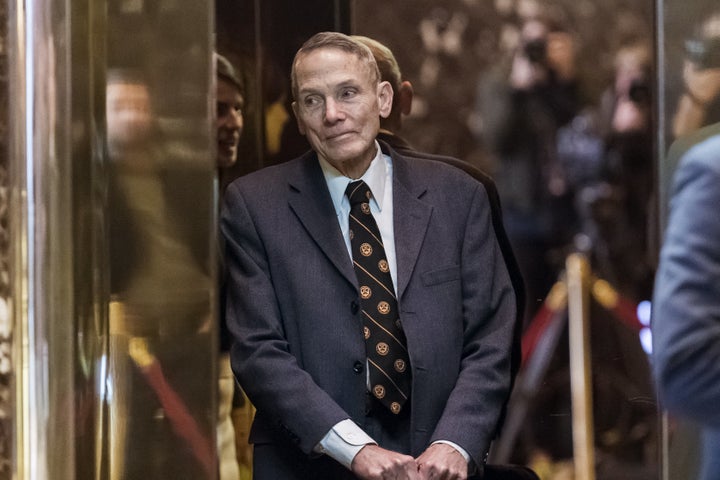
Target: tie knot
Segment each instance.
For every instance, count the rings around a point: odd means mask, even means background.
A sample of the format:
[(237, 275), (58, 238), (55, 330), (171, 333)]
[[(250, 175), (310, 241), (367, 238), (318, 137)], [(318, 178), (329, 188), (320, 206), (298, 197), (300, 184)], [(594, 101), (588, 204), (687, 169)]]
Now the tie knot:
[(350, 202), (351, 206), (355, 206), (355, 205), (368, 202), (371, 196), (371, 192), (367, 184), (363, 180), (359, 180), (350, 183), (347, 187), (345, 192)]

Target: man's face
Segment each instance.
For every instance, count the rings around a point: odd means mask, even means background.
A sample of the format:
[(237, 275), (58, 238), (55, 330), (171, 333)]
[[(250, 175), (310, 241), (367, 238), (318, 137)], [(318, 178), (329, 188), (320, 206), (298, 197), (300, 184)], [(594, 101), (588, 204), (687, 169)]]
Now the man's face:
[(300, 56), (296, 62), (297, 97), (293, 107), (301, 134), (306, 135), (313, 149), (341, 172), (345, 172), (348, 165), (362, 165), (365, 161), (369, 164), (375, 153), (374, 141), (378, 131), (380, 116), (387, 117), (391, 109), (392, 91), (388, 82), (376, 83), (369, 65), (354, 54), (335, 48), (320, 48)]
[(226, 168), (232, 166), (237, 160), (237, 155), (238, 145), (243, 126), (243, 117), (242, 110), (244, 103), (243, 98), (240, 94), (238, 88), (233, 84), (221, 78), (217, 78), (217, 85), (216, 99), (217, 103), (217, 117), (216, 121), (217, 133), (217, 166), (220, 168)]
[(149, 91), (147, 86), (140, 83), (120, 81), (108, 84), (106, 90), (106, 110), (108, 143), (111, 149), (117, 151), (135, 147), (140, 145), (147, 139), (151, 132), (152, 116)]

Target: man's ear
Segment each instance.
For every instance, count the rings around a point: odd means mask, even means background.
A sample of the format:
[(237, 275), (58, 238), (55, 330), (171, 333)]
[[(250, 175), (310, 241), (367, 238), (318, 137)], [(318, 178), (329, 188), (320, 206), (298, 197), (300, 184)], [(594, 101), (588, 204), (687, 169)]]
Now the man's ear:
[(379, 83), (377, 88), (378, 96), (379, 113), (380, 117), (385, 118), (389, 116), (392, 109), (393, 91), (391, 86), (389, 82), (384, 81)]
[(414, 93), (412, 85), (409, 81), (402, 81), (399, 87), (399, 90), (397, 94), (399, 97), (397, 104), (403, 116), (404, 115), (410, 115), (412, 107), (412, 102)]
[(306, 134), (306, 130), (300, 116), (299, 112), (299, 108), (296, 101), (293, 101), (291, 105), (293, 110), (293, 111), (300, 134), (304, 136)]

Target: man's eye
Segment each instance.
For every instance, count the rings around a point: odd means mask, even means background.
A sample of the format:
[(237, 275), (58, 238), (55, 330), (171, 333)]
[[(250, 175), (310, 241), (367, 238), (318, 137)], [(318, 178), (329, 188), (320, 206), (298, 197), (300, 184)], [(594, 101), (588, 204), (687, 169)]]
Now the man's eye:
[(319, 98), (316, 96), (309, 96), (304, 98), (304, 104), (307, 108), (311, 108), (316, 107), (321, 103)]
[(355, 89), (345, 89), (341, 91), (340, 96), (343, 99), (347, 99), (351, 98), (355, 96), (357, 92)]
[(232, 108), (230, 104), (223, 102), (217, 102), (217, 114), (218, 118), (224, 117), (229, 114)]

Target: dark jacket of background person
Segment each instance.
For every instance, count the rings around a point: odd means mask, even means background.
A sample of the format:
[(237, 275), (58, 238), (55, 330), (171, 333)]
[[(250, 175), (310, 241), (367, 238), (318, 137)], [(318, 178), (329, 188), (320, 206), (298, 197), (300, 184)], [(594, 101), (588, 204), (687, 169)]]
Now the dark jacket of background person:
[(579, 111), (580, 104), (577, 84), (573, 81), (565, 82), (558, 79), (550, 72), (548, 82), (526, 90), (512, 90), (505, 78), (492, 75), (482, 84), (480, 98), (485, 101), (484, 114), (487, 123), (485, 140), (498, 158), (496, 170), (493, 177), (501, 194), (506, 225), (510, 237), (550, 238), (560, 234), (568, 237), (568, 207), (572, 207), (572, 202), (567, 202), (562, 194), (554, 193), (552, 182), (562, 179), (556, 152), (556, 136), (558, 128), (571, 120)]
[(691, 149), (685, 154), (675, 175), (668, 223), (655, 284), (652, 325), (653, 335), (653, 367), (660, 398), (664, 406), (673, 414), (691, 419), (700, 424), (703, 430), (702, 468), (699, 479), (708, 480), (720, 478), (720, 411), (717, 407), (720, 400), (720, 222), (717, 210), (720, 203), (720, 136), (714, 136)]

